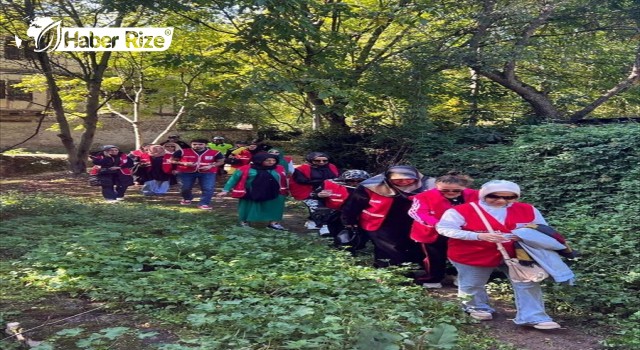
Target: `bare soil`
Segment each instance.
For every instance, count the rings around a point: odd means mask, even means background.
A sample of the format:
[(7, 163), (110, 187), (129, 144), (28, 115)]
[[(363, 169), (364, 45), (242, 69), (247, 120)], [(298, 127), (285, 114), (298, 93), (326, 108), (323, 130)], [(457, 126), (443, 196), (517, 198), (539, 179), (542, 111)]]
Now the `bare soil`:
[[(96, 330), (108, 327), (125, 326), (157, 332), (157, 336), (148, 340), (158, 344), (179, 339), (171, 327), (148, 319), (144, 315), (106, 311), (101, 305), (85, 300), (57, 294), (43, 296), (37, 305), (11, 305), (12, 310), (21, 309), (19, 321), (24, 329), (42, 327), (28, 334), (35, 339), (58, 330), (71, 327), (82, 327)], [(498, 301), (495, 319), (470, 326), (482, 328), (486, 337), (494, 337), (521, 350), (590, 350), (603, 349), (599, 344), (608, 330), (587, 320), (581, 320), (565, 318), (561, 315), (553, 315), (555, 320), (563, 325), (563, 329), (551, 331), (542, 331), (527, 327), (516, 326), (511, 320), (515, 314), (512, 303)], [(15, 175), (0, 179), (0, 194), (12, 190), (28, 193), (58, 193), (66, 196), (101, 199), (99, 188), (87, 185), (86, 177), (74, 176), (67, 172), (53, 172), (34, 175)], [(302, 212), (287, 214), (283, 225), (297, 232), (304, 233), (303, 223), (306, 219)], [(431, 296), (443, 300), (455, 300), (456, 288), (449, 285), (442, 289), (424, 291)], [(235, 201), (230, 199), (216, 199), (214, 204), (216, 213), (224, 212), (235, 216)], [(154, 203), (175, 205), (180, 199), (177, 187), (172, 189), (167, 196), (152, 199)], [(112, 344), (111, 349), (131, 349), (144, 348), (146, 340), (133, 339), (131, 344)], [(136, 188), (131, 187), (125, 200), (133, 202), (149, 202), (149, 198), (140, 195)], [(10, 300), (3, 298), (0, 302), (0, 310), (5, 309)], [(78, 317), (72, 317), (62, 322), (57, 321), (98, 308)]]

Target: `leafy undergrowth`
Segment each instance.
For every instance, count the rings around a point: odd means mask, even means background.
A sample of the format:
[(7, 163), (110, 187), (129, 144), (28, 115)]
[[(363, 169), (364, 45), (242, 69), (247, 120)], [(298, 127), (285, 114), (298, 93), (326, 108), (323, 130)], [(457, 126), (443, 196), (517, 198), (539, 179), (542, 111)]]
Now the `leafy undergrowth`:
[[(57, 295), (61, 293), (93, 302), (113, 314), (125, 312), (151, 317), (173, 329), (171, 336), (137, 326), (135, 319), (102, 329), (90, 329), (72, 324), (45, 335), (46, 341), (36, 349), (289, 349), (430, 349), (443, 348), (475, 349), (506, 348), (489, 339), (480, 341), (472, 335), (458, 333), (457, 329), (466, 322), (455, 304), (434, 300), (404, 276), (404, 270), (372, 269), (346, 253), (330, 249), (316, 239), (293, 233), (235, 227), (233, 217), (174, 207), (155, 207), (132, 203), (117, 205), (87, 202), (57, 196), (31, 195), (28, 199), (17, 192), (2, 195), (1, 205), (3, 221), (0, 233), (3, 243), (0, 253), (3, 280), (0, 287), (35, 303), (46, 294)], [(2, 318), (6, 321), (19, 315), (4, 301)]]

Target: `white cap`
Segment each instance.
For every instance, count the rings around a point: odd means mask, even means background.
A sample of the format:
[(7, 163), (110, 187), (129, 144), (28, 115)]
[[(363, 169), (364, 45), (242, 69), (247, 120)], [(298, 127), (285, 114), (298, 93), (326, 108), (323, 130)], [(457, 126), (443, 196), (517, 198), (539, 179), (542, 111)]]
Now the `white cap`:
[(479, 192), (480, 199), (484, 199), (485, 196), (491, 193), (498, 192), (511, 192), (516, 194), (520, 197), (520, 187), (515, 183), (510, 181), (502, 180), (492, 180), (482, 185)]

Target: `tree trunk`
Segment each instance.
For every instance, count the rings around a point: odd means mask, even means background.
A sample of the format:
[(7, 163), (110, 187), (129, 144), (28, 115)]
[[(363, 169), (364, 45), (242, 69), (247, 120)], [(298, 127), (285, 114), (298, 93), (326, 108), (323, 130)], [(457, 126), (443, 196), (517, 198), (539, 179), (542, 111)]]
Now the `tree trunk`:
[(478, 73), (516, 93), (529, 103), (538, 120), (555, 119), (559, 119), (562, 115), (547, 95), (522, 82), (513, 74), (504, 74), (500, 72), (492, 72), (480, 70), (477, 70)]

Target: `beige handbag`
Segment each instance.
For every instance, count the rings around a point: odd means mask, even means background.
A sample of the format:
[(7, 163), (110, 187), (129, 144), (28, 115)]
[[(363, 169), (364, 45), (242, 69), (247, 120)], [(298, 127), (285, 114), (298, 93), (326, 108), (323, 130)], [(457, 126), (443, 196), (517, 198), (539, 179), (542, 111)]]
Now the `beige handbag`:
[[(529, 266), (525, 266), (520, 263), (517, 258), (510, 258), (506, 250), (500, 242), (496, 243), (498, 249), (502, 255), (505, 263), (508, 267), (509, 277), (512, 281), (517, 283), (528, 282), (540, 282), (550, 276), (549, 274), (536, 263), (534, 263)], [(476, 203), (470, 203), (481, 219), (490, 233), (495, 233), (485, 216)]]

